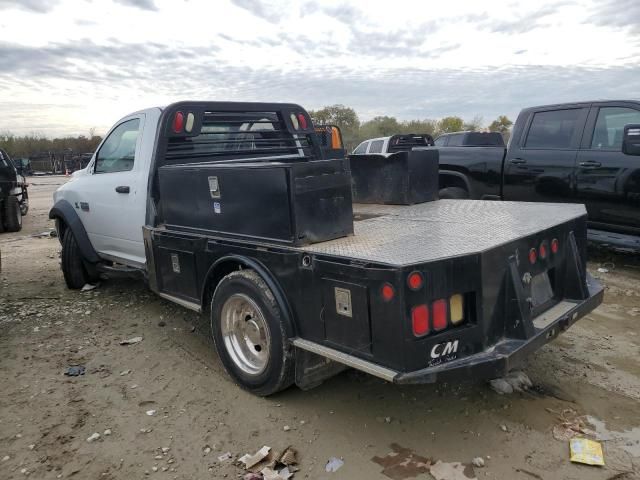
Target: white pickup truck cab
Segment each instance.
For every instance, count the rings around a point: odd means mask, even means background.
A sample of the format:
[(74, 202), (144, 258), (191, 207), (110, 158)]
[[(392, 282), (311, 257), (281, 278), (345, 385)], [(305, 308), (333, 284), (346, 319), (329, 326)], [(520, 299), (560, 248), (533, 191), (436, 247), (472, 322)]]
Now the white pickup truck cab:
[(434, 140), (429, 134), (403, 134), (401, 135), (396, 135), (369, 139), (362, 142), (353, 150), (352, 155), (369, 155), (376, 154), (386, 156), (402, 151), (410, 150), (415, 147), (423, 147), (434, 146)]
[(60, 187), (54, 194), (54, 205), (63, 199), (74, 208), (83, 226), (90, 243), (99, 257), (130, 267), (144, 268), (146, 262), (142, 231), (145, 219), (149, 170), (157, 131), (158, 121), (162, 111), (160, 108), (150, 108), (129, 115), (116, 122), (97, 149), (87, 167), (73, 173), (71, 181)]

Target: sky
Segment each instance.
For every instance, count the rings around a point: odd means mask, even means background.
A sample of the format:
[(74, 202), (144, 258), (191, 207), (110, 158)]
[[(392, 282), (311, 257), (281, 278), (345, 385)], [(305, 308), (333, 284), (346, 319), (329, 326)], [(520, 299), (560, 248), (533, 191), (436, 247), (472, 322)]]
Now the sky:
[(384, 114), (403, 120), (462, 116), (466, 121), (480, 115), (486, 124), (504, 113), (514, 120), (521, 108), (548, 103), (583, 100), (640, 98), (640, 0), (438, 1), (312, 0), (0, 0), (0, 132), (57, 136), (87, 134), (91, 128), (103, 135), (115, 121), (132, 111), (182, 100), (259, 101), (297, 102), (309, 110), (340, 103), (354, 108), (362, 121)]

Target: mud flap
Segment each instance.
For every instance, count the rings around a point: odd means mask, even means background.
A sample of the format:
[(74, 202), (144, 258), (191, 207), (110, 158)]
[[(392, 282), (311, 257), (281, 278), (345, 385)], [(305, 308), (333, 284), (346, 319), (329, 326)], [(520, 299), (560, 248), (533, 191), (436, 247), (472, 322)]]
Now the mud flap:
[(347, 369), (348, 367), (340, 363), (332, 361), (324, 357), (297, 347), (295, 354), (295, 384), (302, 390), (309, 390), (321, 384), (328, 379)]
[(520, 278), (517, 266), (517, 261), (515, 256), (511, 256), (508, 261), (507, 296), (506, 317), (507, 321), (505, 327), (506, 336), (510, 338), (526, 339), (531, 337), (536, 333), (531, 319), (531, 308), (530, 303), (526, 297)]
[(586, 282), (586, 275), (584, 267), (582, 263), (575, 238), (574, 233), (570, 231), (568, 238), (569, 242), (568, 251), (566, 255), (565, 288), (565, 297), (576, 300), (586, 300), (589, 296), (588, 288)]

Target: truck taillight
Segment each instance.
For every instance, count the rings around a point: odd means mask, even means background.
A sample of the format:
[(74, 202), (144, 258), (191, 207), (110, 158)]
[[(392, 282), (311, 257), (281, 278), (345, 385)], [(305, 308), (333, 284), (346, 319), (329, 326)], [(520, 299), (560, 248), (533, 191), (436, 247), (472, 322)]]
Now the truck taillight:
[(450, 297), (449, 304), (449, 311), (451, 323), (454, 325), (457, 325), (463, 322), (464, 318), (464, 298), (462, 294), (455, 294)]
[(551, 241), (551, 251), (554, 255), (555, 254), (558, 252), (559, 248), (559, 243), (556, 237)]
[(180, 133), (183, 131), (184, 125), (184, 114), (179, 111), (175, 113), (173, 121), (173, 129), (174, 133)]
[(535, 248), (531, 248), (529, 252), (528, 257), (529, 261), (532, 265), (536, 263), (537, 259), (537, 253)]
[(423, 304), (412, 308), (411, 313), (413, 334), (418, 337), (426, 334), (429, 330), (429, 311), (427, 305)]
[(433, 314), (433, 326), (434, 330), (439, 331), (445, 329), (447, 326), (447, 303), (445, 299), (441, 299), (433, 302), (432, 306)]

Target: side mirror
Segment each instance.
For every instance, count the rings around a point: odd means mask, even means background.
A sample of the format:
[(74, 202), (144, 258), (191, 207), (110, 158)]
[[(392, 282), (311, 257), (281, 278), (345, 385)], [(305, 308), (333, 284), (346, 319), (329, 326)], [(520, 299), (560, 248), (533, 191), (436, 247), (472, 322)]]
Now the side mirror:
[(623, 154), (631, 155), (640, 155), (640, 124), (627, 124), (624, 128), (622, 147)]

